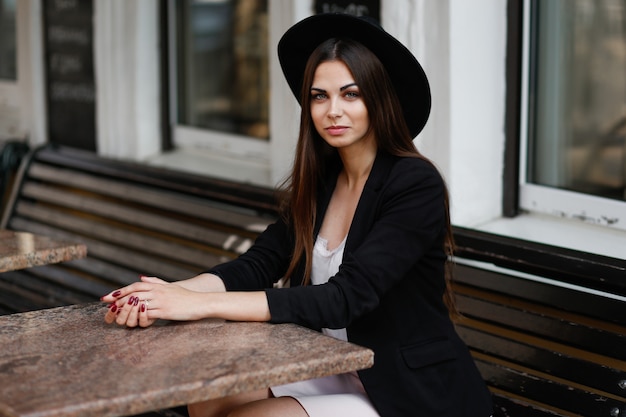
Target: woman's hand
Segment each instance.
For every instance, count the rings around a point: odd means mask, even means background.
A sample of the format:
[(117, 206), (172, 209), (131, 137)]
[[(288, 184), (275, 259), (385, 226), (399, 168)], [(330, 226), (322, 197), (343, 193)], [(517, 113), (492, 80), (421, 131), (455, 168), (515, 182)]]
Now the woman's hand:
[(175, 283), (169, 283), (158, 278), (141, 276), (141, 281), (122, 288), (102, 297), (102, 301), (109, 302), (110, 306), (105, 316), (105, 322), (132, 327), (147, 327), (153, 324), (157, 319), (178, 320), (192, 320), (202, 318), (200, 308), (202, 301), (198, 292), (186, 289)]
[(158, 278), (142, 276), (140, 281), (119, 289), (101, 298), (102, 301), (111, 303), (104, 319), (108, 323), (116, 323), (123, 326), (134, 327), (148, 327), (158, 319), (186, 321), (212, 317), (235, 321), (268, 321), (271, 317), (265, 291), (226, 292), (224, 285), (219, 277), (209, 274), (202, 274), (188, 280), (169, 283)]

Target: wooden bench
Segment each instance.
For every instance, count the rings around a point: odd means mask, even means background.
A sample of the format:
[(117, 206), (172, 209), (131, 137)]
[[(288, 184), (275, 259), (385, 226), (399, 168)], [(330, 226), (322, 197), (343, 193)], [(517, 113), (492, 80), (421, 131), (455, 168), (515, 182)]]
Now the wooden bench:
[(1, 227), (86, 243), (89, 257), (81, 260), (1, 274), (0, 283), (0, 313), (9, 313), (93, 301), (115, 288), (138, 280), (140, 274), (157, 276), (171, 281), (190, 277), (218, 263), (235, 257), (247, 249), (258, 235), (276, 216), (273, 190), (198, 176), (149, 166), (99, 157), (92, 153), (73, 149), (48, 146), (34, 151), (22, 162), (16, 184), (2, 219)]
[(626, 415), (626, 261), (551, 247), (456, 227), (455, 232), (458, 247), (454, 289), (459, 310), (463, 316), (457, 320), (458, 331), (469, 346), (483, 376), (494, 395), (497, 416), (529, 417), (564, 416), (619, 417)]

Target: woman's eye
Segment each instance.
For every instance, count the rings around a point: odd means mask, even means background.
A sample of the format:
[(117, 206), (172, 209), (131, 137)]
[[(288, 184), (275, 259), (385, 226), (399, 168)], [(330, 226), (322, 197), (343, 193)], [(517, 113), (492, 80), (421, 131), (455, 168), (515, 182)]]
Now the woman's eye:
[(359, 93), (355, 91), (349, 91), (345, 93), (345, 96), (348, 98), (357, 98), (359, 97)]
[(317, 101), (322, 100), (326, 98), (327, 98), (326, 94), (320, 93), (315, 93), (311, 95), (312, 100), (316, 100)]

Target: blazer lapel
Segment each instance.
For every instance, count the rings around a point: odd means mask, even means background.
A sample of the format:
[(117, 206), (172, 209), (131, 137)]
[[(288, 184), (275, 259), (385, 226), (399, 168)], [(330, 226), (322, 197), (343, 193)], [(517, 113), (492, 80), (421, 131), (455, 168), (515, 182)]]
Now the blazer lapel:
[(373, 222), (377, 216), (379, 195), (387, 179), (395, 161), (394, 157), (386, 153), (379, 152), (377, 155), (359, 201), (348, 233), (345, 251), (348, 252), (354, 249), (356, 245), (360, 244), (369, 231)]

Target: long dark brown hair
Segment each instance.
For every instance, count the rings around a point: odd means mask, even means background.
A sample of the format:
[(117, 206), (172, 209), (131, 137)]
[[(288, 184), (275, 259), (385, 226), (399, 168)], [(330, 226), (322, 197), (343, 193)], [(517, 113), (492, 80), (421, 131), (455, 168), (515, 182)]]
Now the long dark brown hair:
[[(403, 111), (393, 85), (382, 63), (370, 50), (360, 43), (349, 39), (331, 38), (319, 45), (310, 56), (305, 69), (301, 91), (301, 114), (299, 135), (292, 172), (281, 188), (283, 197), (282, 214), (287, 222), (293, 227), (295, 237), (294, 252), (285, 277), (290, 278), (302, 260), (305, 264), (303, 284), (308, 284), (310, 277), (314, 239), (313, 233), (316, 220), (318, 189), (327, 176), (327, 170), (332, 168), (339, 159), (338, 152), (324, 141), (314, 127), (310, 110), (312, 85), (316, 69), (321, 63), (329, 61), (341, 61), (348, 67), (358, 87), (367, 109), (370, 121), (370, 130), (374, 133), (379, 151), (383, 151), (392, 155), (418, 158), (431, 162), (416, 149), (403, 115)], [(455, 249), (450, 224), (448, 194), (446, 189), (445, 202), (447, 229), (445, 241), (445, 250), (450, 257)], [(451, 274), (447, 268), (446, 279), (447, 288), (444, 298), (449, 308), (454, 306), (449, 283)]]

